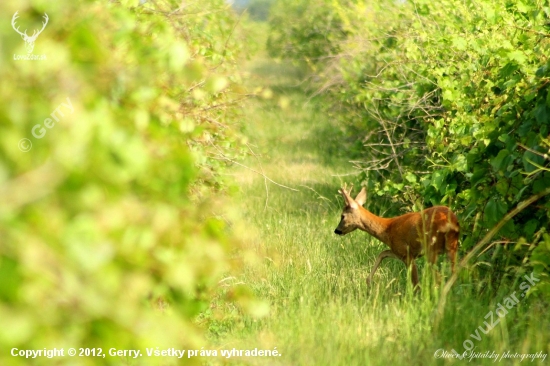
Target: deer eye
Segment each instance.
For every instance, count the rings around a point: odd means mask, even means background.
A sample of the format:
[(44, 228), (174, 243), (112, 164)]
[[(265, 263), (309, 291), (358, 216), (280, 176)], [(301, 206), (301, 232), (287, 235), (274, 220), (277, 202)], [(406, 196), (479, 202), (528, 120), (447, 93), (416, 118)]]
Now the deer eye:
[(344, 220), (344, 215), (342, 215), (341, 218), (341, 220)]

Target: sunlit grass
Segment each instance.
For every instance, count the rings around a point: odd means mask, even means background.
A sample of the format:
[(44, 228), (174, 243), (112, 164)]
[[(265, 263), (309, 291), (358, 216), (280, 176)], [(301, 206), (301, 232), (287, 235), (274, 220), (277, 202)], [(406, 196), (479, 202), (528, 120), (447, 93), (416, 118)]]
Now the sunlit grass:
[[(377, 255), (385, 248), (383, 244), (358, 231), (341, 238), (332, 233), (339, 220), (342, 202), (336, 191), (343, 181), (353, 182), (356, 177), (344, 175), (352, 172), (344, 151), (334, 153), (340, 134), (337, 125), (321, 112), (317, 100), (308, 100), (299, 88), (281, 89), (272, 99), (251, 101), (246, 113), (247, 132), (257, 156), (250, 157), (246, 164), (277, 182), (296, 190), (287, 189), (265, 181), (264, 177), (246, 169), (240, 169), (235, 175), (240, 185), (243, 220), (254, 233), (249, 245), (259, 256), (260, 264), (246, 268), (241, 280), (270, 305), (269, 315), (258, 319), (244, 317), (217, 338), (221, 348), (230, 346), (277, 348), (284, 356), (266, 363), (293, 365), (367, 365), (467, 363), (467, 360), (434, 358), (437, 349), (464, 351), (463, 344), (485, 320), (485, 315), (496, 308), (496, 304), (518, 288), (503, 288), (494, 299), (480, 293), (473, 279), (464, 274), (451, 293), (444, 313), (439, 318), (436, 312), (441, 286), (436, 286), (423, 265), (424, 259), (419, 260), (422, 292), (418, 297), (413, 294), (404, 264), (394, 260), (386, 260), (375, 275), (372, 288), (366, 286), (365, 281)], [(496, 327), (473, 342), (476, 352), (493, 351), (497, 353), (508, 351), (521, 353), (550, 352), (549, 325), (542, 300), (522, 300)], [(471, 364), (493, 364), (493, 359), (474, 358)], [(290, 104), (286, 109), (280, 108), (277, 101), (280, 97), (288, 98)], [(502, 360), (499, 364), (519, 364), (520, 360)], [(260, 364), (266, 360), (232, 360)], [(449, 276), (446, 262), (440, 272)]]

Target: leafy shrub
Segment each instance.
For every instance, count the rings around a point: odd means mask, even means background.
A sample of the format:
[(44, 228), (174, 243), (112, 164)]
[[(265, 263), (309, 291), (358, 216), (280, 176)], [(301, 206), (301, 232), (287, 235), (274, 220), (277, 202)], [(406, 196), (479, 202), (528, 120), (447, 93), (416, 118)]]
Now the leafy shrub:
[[(240, 50), (233, 17), (223, 0), (188, 2), (182, 9), (179, 2), (122, 2), (74, 2), (66, 0), (46, 3), (35, 0), (24, 6), (12, 0), (0, 4), (3, 15), (18, 12), (20, 29), (40, 26), (46, 12), (50, 21), (37, 39), (33, 54), (46, 54), (46, 60), (15, 60), (13, 55), (27, 54), (20, 36), (4, 21), (0, 35), (0, 157), (0, 187), (2, 202), (0, 209), (0, 319), (1, 364), (27, 364), (27, 360), (9, 355), (10, 348), (30, 349), (82, 347), (113, 347), (124, 349), (173, 346), (182, 349), (201, 346), (202, 338), (192, 319), (209, 304), (209, 296), (221, 274), (231, 267), (226, 254), (237, 242), (228, 234), (223, 221), (212, 217), (213, 208), (206, 198), (210, 190), (224, 188), (220, 173), (227, 161), (241, 155), (241, 138), (235, 126), (238, 112), (240, 80), (233, 67)], [(93, 357), (79, 358), (79, 364), (97, 364)], [(119, 364), (121, 360), (107, 357), (103, 362)], [(40, 138), (32, 134), (33, 130), (44, 135)], [(37, 364), (52, 360), (36, 359)]]
[(339, 14), (334, 12), (329, 0), (301, 0), (297, 1), (287, 0), (278, 0), (272, 8), (269, 21), (270, 27), (270, 32), (267, 44), (267, 48), (271, 56), (292, 59), (303, 60), (313, 67), (319, 61), (331, 55), (338, 53), (340, 45), (346, 34)]
[[(436, 3), (421, 0), (413, 2), (377, 2), (365, 3), (332, 2), (332, 12), (339, 15), (346, 39), (330, 46), (333, 61), (316, 66), (325, 86), (329, 85), (340, 107), (341, 120), (357, 139), (352, 149), (358, 169), (374, 195), (390, 197), (408, 210), (439, 204), (449, 204), (459, 213), (463, 235), (462, 249), (469, 250), (514, 207), (532, 195), (545, 195), (550, 184), (550, 138), (550, 59), (549, 8), (538, 1), (506, 2), (450, 0)], [(537, 246), (550, 225), (550, 200), (542, 198), (511, 219), (500, 231), (480, 261), (491, 260), (497, 279), (506, 267), (522, 265), (535, 247), (539, 253), (545, 245)], [(317, 27), (330, 22), (326, 18), (316, 20)], [(305, 30), (293, 32), (298, 34), (314, 27), (306, 22)], [(544, 262), (546, 273), (550, 262)], [(340, 55), (333, 55), (332, 50), (338, 50)], [(498, 244), (516, 244), (503, 247)]]

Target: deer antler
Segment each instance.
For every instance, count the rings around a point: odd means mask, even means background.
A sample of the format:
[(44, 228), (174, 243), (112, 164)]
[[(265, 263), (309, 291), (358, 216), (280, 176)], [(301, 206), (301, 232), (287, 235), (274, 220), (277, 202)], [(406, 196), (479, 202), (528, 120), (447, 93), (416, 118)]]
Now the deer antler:
[(19, 17), (18, 15), (18, 11), (16, 11), (12, 18), (11, 24), (14, 30), (19, 34), (24, 37), (28, 37), (25, 29), (25, 32), (23, 33), (19, 31), (19, 27), (16, 27), (15, 23), (17, 18)]
[(347, 186), (348, 185), (344, 183), (343, 187), (338, 191), (344, 198), (346, 202), (347, 205), (352, 205), (350, 204), (354, 201), (352, 197), (351, 196), (351, 192), (353, 188), (353, 184), (352, 183), (348, 191)]

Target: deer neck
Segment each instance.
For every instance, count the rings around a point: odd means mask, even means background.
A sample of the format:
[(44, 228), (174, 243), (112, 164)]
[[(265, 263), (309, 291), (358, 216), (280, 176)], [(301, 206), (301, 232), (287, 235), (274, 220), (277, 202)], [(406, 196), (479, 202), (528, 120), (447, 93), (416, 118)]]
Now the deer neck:
[(361, 218), (361, 223), (358, 228), (368, 233), (384, 243), (388, 244), (386, 232), (391, 219), (384, 218), (377, 216), (366, 209), (360, 206)]

